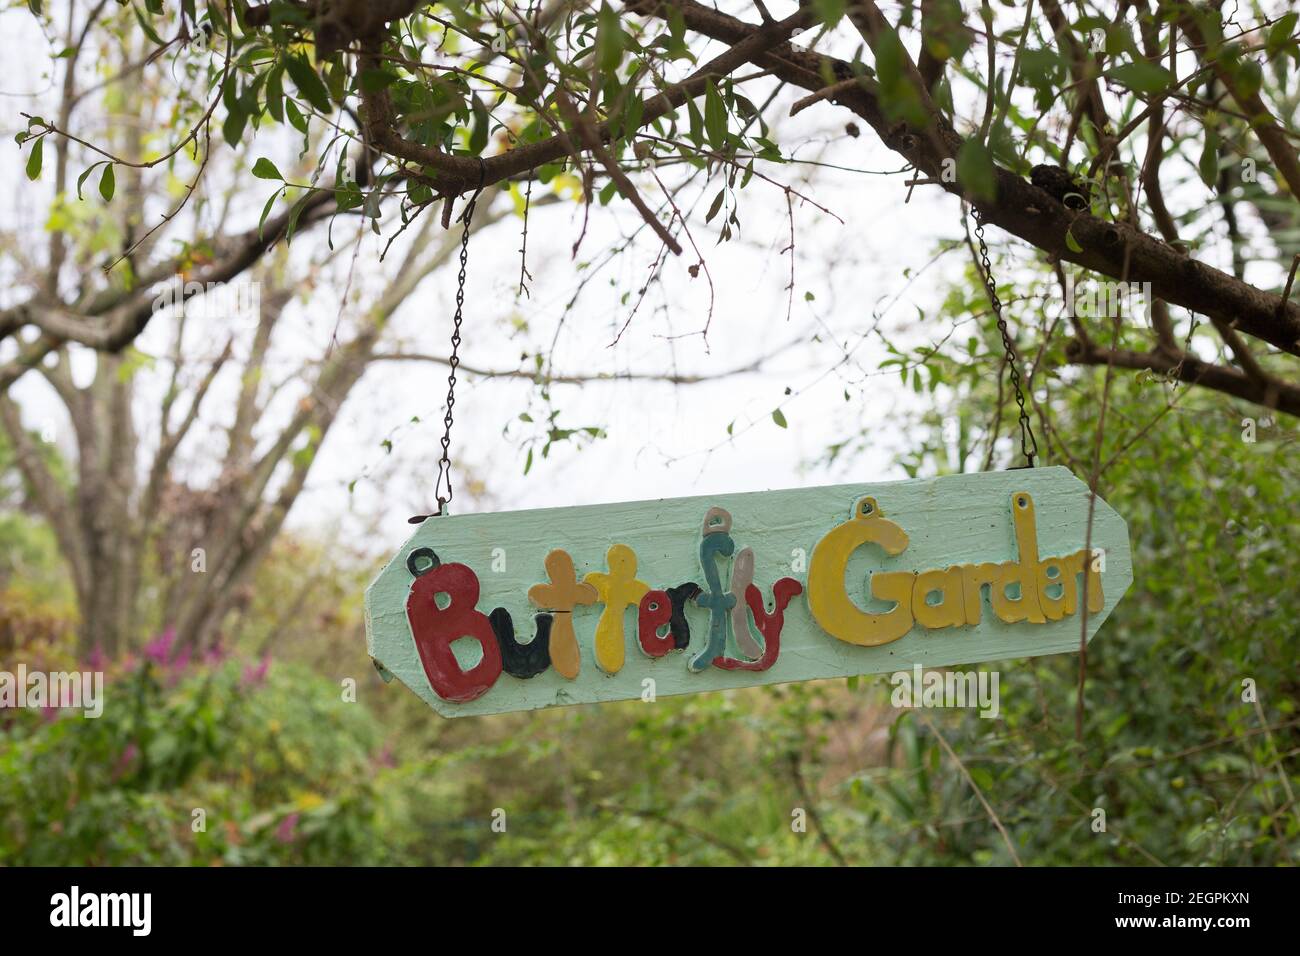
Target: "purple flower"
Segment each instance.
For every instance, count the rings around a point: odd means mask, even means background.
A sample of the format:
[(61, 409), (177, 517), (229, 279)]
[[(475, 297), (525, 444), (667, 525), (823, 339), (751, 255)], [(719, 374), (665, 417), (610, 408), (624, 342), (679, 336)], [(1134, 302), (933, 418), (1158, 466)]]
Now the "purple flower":
[(287, 844), (294, 842), (297, 837), (296, 829), (299, 818), (299, 813), (295, 811), (284, 818), (278, 827), (276, 833), (276, 838), (280, 843)]
[(174, 627), (168, 627), (144, 648), (144, 654), (146, 658), (153, 661), (161, 666), (167, 666), (176, 635)]
[(244, 669), (241, 682), (243, 686), (247, 687), (260, 685), (266, 678), (271, 660), (269, 653), (263, 657), (261, 662), (257, 667), (249, 666)]
[(131, 765), (139, 755), (139, 748), (135, 742), (131, 741), (124, 749), (115, 766), (111, 777), (115, 781), (125, 774)]

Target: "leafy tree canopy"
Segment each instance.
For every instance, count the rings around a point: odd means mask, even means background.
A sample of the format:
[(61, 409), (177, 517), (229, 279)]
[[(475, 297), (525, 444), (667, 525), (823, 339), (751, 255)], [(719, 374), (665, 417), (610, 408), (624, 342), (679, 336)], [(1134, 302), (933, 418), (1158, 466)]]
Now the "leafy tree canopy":
[[(1295, 414), (1300, 408), (1291, 362), (1300, 352), (1300, 307), (1284, 298), (1294, 277), (1300, 171), (1296, 120), (1297, 14), (1282, 3), (1211, 4), (1178, 2), (967, 4), (952, 0), (724, 4), (722, 10), (690, 0), (423, 3), (418, 0), (270, 0), (266, 3), (131, 0), (132, 25), (148, 42), (143, 69), (169, 69), (176, 78), (173, 144), (147, 160), (97, 145), (91, 132), (33, 116), (22, 133), (29, 177), (41, 175), (44, 144), (52, 138), (77, 141), (94, 157), (76, 183), (111, 198), (120, 169), (171, 162), (186, 149), (203, 163), (213, 151), (280, 124), (301, 134), (317, 160), (307, 182), (293, 182), (266, 156), (250, 155), (252, 174), (282, 186), (266, 203), (262, 226), (285, 203), (285, 231), (324, 194), (340, 210), (359, 210), (392, 233), (434, 208), (450, 224), (453, 199), (493, 183), (528, 184), (576, 175), (587, 203), (629, 202), (671, 253), (682, 254), (691, 233), (657, 172), (668, 164), (718, 173), (720, 189), (707, 217), (725, 240), (738, 224), (736, 194), (789, 159), (779, 136), (781, 116), (806, 109), (837, 110), (856, 133), (861, 120), (914, 170), (914, 179), (971, 201), (986, 220), (1036, 248), (1052, 263), (1070, 263), (1115, 281), (1150, 282), (1156, 301), (1147, 328), (1092, 328), (1076, 318), (1064, 361), (1157, 372)], [(6, 323), (33, 322), (52, 335), (120, 349), (131, 334), (95, 335), (36, 314), (9, 315)], [(1171, 306), (1215, 330), (1203, 343), (1179, 333)], [(396, 197), (401, 213), (380, 223), (381, 203)]]

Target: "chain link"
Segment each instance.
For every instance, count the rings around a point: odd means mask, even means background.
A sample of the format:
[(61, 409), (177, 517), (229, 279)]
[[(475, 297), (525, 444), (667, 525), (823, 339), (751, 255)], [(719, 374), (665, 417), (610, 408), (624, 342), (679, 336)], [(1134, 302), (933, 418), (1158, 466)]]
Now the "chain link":
[(483, 189), (486, 176), (486, 166), (480, 157), (480, 184), (467, 204), (461, 218), (463, 224), (457, 281), (456, 306), (450, 343), (448, 386), (444, 419), (444, 431), (440, 441), (442, 452), (439, 459), (435, 490), (438, 511), (431, 515), (417, 515), (408, 520), (413, 524), (420, 523), (430, 517), (440, 516), (446, 513), (446, 507), (453, 497), (450, 450), (452, 427), (454, 423), (455, 391), (457, 383), (457, 372), (460, 362), (458, 351), (462, 340), (461, 331), (462, 327), (471, 222), (477, 201)]
[(1002, 304), (997, 294), (995, 281), (992, 272), (988, 249), (984, 236), (983, 215), (977, 207), (973, 207), (973, 214), (976, 224), (974, 232), (978, 244), (983, 276), (1005, 352), (1005, 358), (1018, 407), (1021, 436), (1021, 450), (1030, 468), (1034, 467), (1038, 451), (1037, 443), (1026, 407), (1025, 396), (1021, 386), (1021, 378), (1018, 368), (1018, 357), (1014, 342), (1002, 311)]

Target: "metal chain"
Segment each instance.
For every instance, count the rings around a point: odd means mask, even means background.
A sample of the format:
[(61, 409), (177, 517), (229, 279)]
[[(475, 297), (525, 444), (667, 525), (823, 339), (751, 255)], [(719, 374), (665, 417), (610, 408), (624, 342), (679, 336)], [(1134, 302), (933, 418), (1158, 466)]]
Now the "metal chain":
[(978, 243), (984, 280), (1003, 343), (1010, 381), (1014, 389), (1019, 412), (1019, 422), (1021, 433), (1021, 450), (1030, 468), (1034, 467), (1038, 451), (1037, 443), (1026, 407), (1025, 396), (1021, 386), (1021, 377), (1017, 366), (1018, 357), (1014, 342), (1002, 312), (1002, 304), (997, 294), (995, 281), (992, 273), (988, 248), (984, 238), (983, 215), (977, 207), (973, 207), (973, 214), (976, 224), (974, 232)]
[(409, 519), (409, 523), (418, 524), (430, 517), (440, 516), (446, 513), (446, 507), (453, 497), (450, 450), (452, 427), (454, 423), (455, 392), (460, 361), (458, 352), (462, 339), (461, 335), (471, 222), (476, 203), (483, 189), (486, 176), (486, 166), (480, 156), (480, 181), (477, 189), (468, 202), (461, 217), (463, 225), (457, 282), (456, 307), (453, 319), (453, 330), (450, 341), (448, 388), (444, 420), (444, 432), (440, 440), (442, 452), (438, 462), (438, 471), (435, 483), (435, 492), (438, 509), (431, 515), (418, 515)]

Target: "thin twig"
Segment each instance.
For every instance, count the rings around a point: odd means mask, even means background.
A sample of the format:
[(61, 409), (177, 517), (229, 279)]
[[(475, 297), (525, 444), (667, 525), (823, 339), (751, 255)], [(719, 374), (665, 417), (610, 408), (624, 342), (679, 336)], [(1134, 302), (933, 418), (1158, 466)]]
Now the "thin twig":
[(848, 861), (831, 838), (824, 825), (808, 787), (802, 772), (801, 758), (798, 752), (792, 752), (787, 755), (791, 776), (808, 817), (812, 824), (820, 843), (839, 866), (849, 866)]
[(949, 757), (957, 766), (961, 774), (980, 802), (989, 818), (1000, 834), (1009, 852), (1017, 867), (1023, 866), (1007, 831), (998, 816), (969, 772), (964, 763), (929, 717), (918, 709), (915, 714), (934, 734)]

